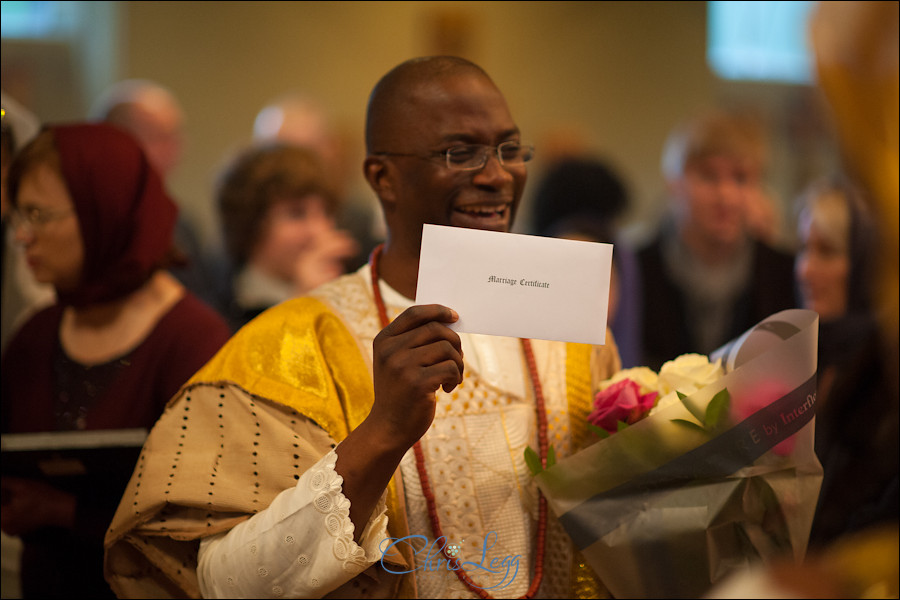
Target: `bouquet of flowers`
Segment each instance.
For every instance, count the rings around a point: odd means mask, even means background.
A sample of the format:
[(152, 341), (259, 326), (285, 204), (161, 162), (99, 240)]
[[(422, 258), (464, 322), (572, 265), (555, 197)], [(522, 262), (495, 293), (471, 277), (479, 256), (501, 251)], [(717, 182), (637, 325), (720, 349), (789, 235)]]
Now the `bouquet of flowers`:
[(684, 355), (665, 364), (658, 374), (646, 367), (624, 370), (602, 384), (588, 421), (598, 440), (585, 449), (542, 469), (528, 450), (525, 455), (550, 506), (582, 554), (615, 597), (650, 598), (699, 597), (726, 575), (760, 561), (791, 556), (798, 560), (804, 557), (823, 473), (813, 449), (818, 316), (810, 310), (788, 310), (773, 315), (710, 356)]

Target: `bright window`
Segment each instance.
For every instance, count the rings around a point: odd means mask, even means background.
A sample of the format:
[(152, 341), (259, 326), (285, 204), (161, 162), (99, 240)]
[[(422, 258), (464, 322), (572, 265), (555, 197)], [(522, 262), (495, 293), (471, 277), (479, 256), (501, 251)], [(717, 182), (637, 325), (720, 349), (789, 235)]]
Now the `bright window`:
[(722, 78), (733, 80), (750, 80), (792, 83), (809, 83), (811, 79), (811, 61), (807, 35), (807, 24), (810, 11), (816, 2), (809, 1), (709, 1), (708, 6), (707, 60), (714, 72)]
[(49, 1), (14, 1), (3, 0), (0, 4), (0, 34), (4, 38), (61, 38), (71, 36), (78, 26), (79, 12), (81, 8), (81, 2)]

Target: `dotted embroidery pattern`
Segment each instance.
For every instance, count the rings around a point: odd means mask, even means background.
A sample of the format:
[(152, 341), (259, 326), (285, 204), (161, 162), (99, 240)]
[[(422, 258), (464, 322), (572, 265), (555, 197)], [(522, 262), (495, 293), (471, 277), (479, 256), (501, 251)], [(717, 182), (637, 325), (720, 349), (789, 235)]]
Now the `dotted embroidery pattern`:
[[(252, 500), (254, 504), (259, 505), (260, 479), (258, 465), (259, 456), (258, 452), (259, 448), (261, 435), (259, 418), (256, 412), (257, 408), (255, 403), (250, 401), (251, 415), (254, 419), (256, 429), (254, 436), (252, 458), (251, 465), (252, 463), (253, 487), (254, 485), (253, 494), (254, 496)], [(261, 508), (256, 506), (253, 512), (258, 512)]]
[(218, 467), (221, 463), (223, 458), (225, 446), (224, 402), (225, 398), (224, 389), (224, 385), (217, 386), (220, 390), (217, 415), (217, 426), (219, 442), (215, 460), (210, 473), (207, 507), (208, 511), (206, 516), (207, 520), (207, 527), (212, 526), (213, 512), (213, 501), (215, 481), (218, 474)]
[[(219, 435), (219, 444), (214, 465), (210, 474), (211, 478), (210, 485), (211, 487), (215, 485), (214, 478), (216, 477), (218, 470), (218, 466), (221, 462), (223, 458), (225, 441), (224, 408), (224, 403), (221, 401), (218, 404), (219, 411), (217, 415)], [(225, 393), (220, 393), (219, 396), (220, 400), (225, 400)], [(212, 496), (212, 490), (210, 490), (209, 495)]]
[[(293, 435), (294, 440), (292, 444), (294, 452), (293, 455), (293, 464), (294, 472), (293, 477), (295, 481), (299, 480), (303, 472), (300, 466), (300, 458), (299, 451), (300, 447), (299, 443), (302, 439), (296, 434)], [(298, 424), (296, 419), (292, 417), (291, 422), (292, 429), (296, 430)]]
[[(164, 493), (168, 503), (168, 498), (178, 472), (178, 468), (183, 452), (188, 430), (189, 417), (188, 415), (191, 405), (191, 397), (187, 395), (182, 407), (182, 422), (178, 436), (178, 440), (175, 453), (170, 466), (165, 488)], [(169, 513), (168, 506), (160, 511), (159, 522), (164, 524)], [(167, 527), (161, 524), (160, 531), (166, 531)]]
[(137, 508), (139, 504), (138, 497), (140, 493), (141, 481), (145, 467), (145, 453), (142, 451), (137, 462), (136, 469), (136, 478), (135, 489), (133, 495), (133, 510), (135, 516), (139, 516), (141, 511)]
[(188, 413), (190, 409), (191, 397), (186, 395), (182, 409), (183, 413), (182, 418), (183, 421), (180, 427), (181, 430), (178, 437), (177, 448), (170, 467), (170, 471), (166, 485), (166, 489), (164, 492), (167, 496), (170, 492), (176, 476), (178, 464), (183, 451), (188, 427)]

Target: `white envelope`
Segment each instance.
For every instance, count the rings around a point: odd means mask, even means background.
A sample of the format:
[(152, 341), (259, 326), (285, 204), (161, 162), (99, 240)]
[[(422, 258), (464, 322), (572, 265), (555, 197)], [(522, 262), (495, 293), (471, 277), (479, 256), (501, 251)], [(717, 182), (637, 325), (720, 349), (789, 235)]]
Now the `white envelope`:
[(450, 327), (460, 332), (597, 344), (604, 344), (607, 322), (610, 277), (613, 246), (608, 244), (432, 225), (425, 224), (423, 230), (416, 298), (416, 304), (441, 304), (456, 310), (460, 319)]

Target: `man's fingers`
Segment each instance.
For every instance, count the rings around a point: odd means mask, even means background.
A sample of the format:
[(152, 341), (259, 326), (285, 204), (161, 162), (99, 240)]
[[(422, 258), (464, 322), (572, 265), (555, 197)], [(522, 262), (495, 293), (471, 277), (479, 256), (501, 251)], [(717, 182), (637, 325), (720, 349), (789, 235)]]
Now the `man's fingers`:
[(395, 352), (387, 350), (378, 362), (382, 365), (386, 373), (393, 379), (418, 379), (429, 376), (429, 369), (447, 362), (452, 363), (454, 372), (460, 379), (464, 370), (464, 364), (461, 351), (457, 340), (442, 339), (438, 338), (419, 346), (400, 348)]
[(402, 312), (399, 316), (384, 329), (385, 335), (396, 336), (415, 329), (433, 321), (441, 323), (451, 323), (457, 321), (459, 317), (456, 312), (448, 307), (436, 304), (429, 305), (415, 305)]
[(452, 364), (453, 369), (451, 374), (455, 375), (455, 383), (460, 383), (464, 369), (464, 364), (460, 349), (447, 340), (443, 340), (419, 349), (420, 351), (419, 355), (420, 364), (426, 368), (431, 366), (449, 368), (448, 362)]
[(429, 388), (433, 392), (442, 389), (448, 393), (461, 383), (463, 374), (460, 364), (453, 360), (449, 360), (430, 366), (425, 369), (428, 374), (428, 381), (432, 382)]

